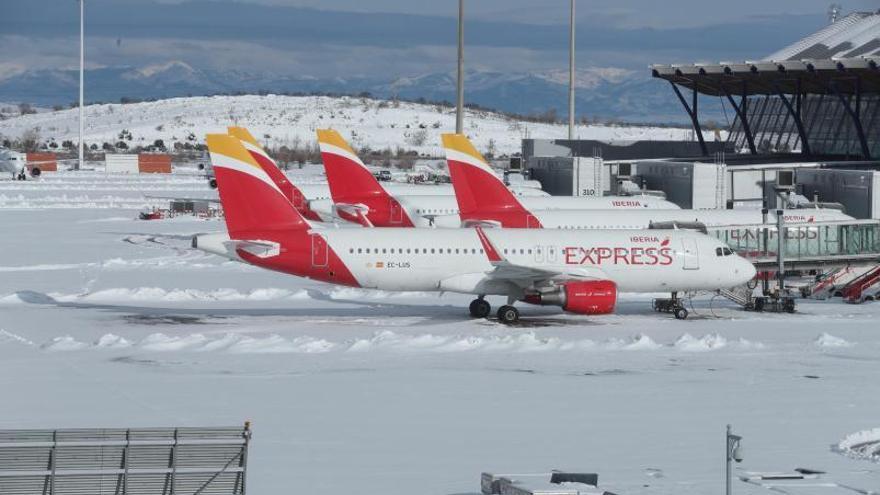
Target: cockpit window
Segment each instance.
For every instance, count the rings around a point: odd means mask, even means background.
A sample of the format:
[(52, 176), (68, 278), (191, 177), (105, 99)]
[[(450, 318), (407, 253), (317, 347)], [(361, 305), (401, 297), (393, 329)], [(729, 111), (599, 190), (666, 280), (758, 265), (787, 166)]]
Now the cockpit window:
[(720, 257), (723, 256), (723, 250), (721, 247), (717, 247), (715, 251), (716, 252), (716, 256)]
[(725, 247), (724, 246), (723, 251), (724, 256), (729, 256), (735, 253), (729, 248)]

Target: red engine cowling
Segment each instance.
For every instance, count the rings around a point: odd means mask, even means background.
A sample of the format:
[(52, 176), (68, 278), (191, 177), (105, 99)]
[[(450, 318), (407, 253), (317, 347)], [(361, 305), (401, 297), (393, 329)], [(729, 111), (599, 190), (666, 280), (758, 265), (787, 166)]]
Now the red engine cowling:
[(553, 305), (560, 306), (566, 311), (574, 313), (592, 315), (613, 313), (617, 299), (617, 288), (615, 282), (608, 280), (590, 281), (568, 282), (560, 285), (550, 291), (526, 295), (523, 301), (528, 303), (540, 305)]

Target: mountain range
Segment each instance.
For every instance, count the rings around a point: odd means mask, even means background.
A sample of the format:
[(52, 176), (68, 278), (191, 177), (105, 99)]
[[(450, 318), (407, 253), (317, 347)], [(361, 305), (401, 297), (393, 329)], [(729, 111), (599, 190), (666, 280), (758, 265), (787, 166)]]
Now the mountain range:
[[(267, 73), (247, 73), (243, 71), (202, 69), (180, 61), (170, 61), (163, 64), (140, 67), (108, 67), (89, 69), (85, 73), (87, 102), (118, 102), (123, 99), (134, 101), (184, 96), (245, 93), (336, 94), (355, 94), (368, 93), (377, 98), (399, 98), (408, 100), (453, 101), (455, 97), (455, 73), (433, 73), (412, 77), (381, 78), (375, 77), (320, 78), (305, 76), (294, 77)], [(686, 115), (674, 94), (665, 82), (651, 78), (649, 70), (635, 71), (623, 69), (590, 67), (579, 69), (576, 74), (576, 111), (578, 116), (592, 119), (650, 123), (689, 123)], [(468, 70), (465, 79), (465, 102), (506, 112), (527, 115), (546, 114), (549, 110), (562, 119), (567, 113), (568, 71), (526, 72), (499, 72)], [(0, 101), (29, 103), (40, 106), (67, 106), (76, 100), (78, 93), (78, 70), (42, 69), (0, 77)], [(708, 101), (700, 107), (704, 119), (725, 122), (721, 107), (714, 101)]]

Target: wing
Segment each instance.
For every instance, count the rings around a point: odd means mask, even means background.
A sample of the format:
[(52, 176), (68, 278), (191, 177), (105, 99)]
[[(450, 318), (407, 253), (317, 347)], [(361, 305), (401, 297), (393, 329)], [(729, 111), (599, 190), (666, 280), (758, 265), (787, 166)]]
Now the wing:
[(476, 230), (486, 254), (493, 266), (493, 270), (487, 273), (488, 278), (495, 281), (508, 283), (521, 288), (546, 285), (552, 282), (560, 282), (572, 280), (580, 280), (607, 279), (607, 275), (599, 269), (592, 267), (578, 267), (574, 268), (562, 267), (544, 268), (515, 264), (502, 257), (481, 228), (477, 226)]

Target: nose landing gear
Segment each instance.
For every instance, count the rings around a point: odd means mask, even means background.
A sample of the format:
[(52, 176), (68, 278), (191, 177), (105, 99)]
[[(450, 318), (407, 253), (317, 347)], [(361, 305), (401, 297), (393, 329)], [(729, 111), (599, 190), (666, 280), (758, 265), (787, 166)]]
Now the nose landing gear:
[(659, 312), (672, 313), (676, 319), (683, 320), (687, 318), (689, 314), (688, 310), (683, 305), (681, 301), (678, 297), (677, 293), (673, 292), (672, 297), (667, 299), (663, 298), (658, 298), (653, 301), (653, 307), (655, 311)]

